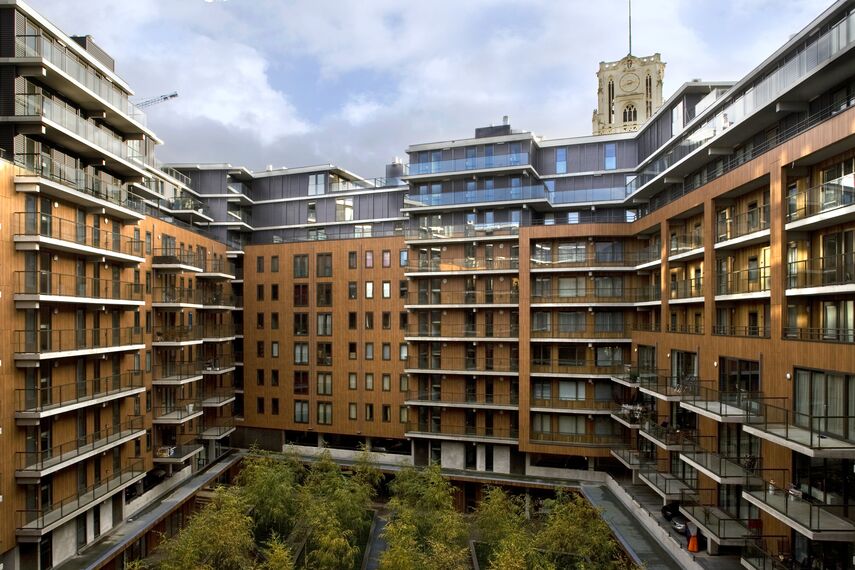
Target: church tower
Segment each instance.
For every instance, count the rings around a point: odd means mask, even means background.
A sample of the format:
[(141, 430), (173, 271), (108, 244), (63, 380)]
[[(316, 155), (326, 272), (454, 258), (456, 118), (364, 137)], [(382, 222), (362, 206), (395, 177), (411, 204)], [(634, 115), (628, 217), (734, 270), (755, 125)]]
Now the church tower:
[(593, 134), (609, 134), (636, 131), (663, 104), (662, 92), (665, 63), (661, 61), (660, 53), (651, 56), (639, 57), (629, 54), (620, 60), (612, 62), (600, 62), (597, 74), (598, 82), (598, 108), (593, 112), (592, 125)]

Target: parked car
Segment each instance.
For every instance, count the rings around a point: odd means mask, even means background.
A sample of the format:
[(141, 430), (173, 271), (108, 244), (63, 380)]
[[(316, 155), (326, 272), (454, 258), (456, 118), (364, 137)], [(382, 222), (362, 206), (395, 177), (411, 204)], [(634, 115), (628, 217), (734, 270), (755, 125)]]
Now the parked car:
[(672, 521), (673, 517), (679, 513), (679, 502), (672, 502), (668, 503), (662, 507), (661, 511), (663, 518), (667, 521)]
[(688, 521), (683, 515), (679, 514), (675, 514), (671, 520), (671, 525), (675, 531), (681, 534), (685, 534)]

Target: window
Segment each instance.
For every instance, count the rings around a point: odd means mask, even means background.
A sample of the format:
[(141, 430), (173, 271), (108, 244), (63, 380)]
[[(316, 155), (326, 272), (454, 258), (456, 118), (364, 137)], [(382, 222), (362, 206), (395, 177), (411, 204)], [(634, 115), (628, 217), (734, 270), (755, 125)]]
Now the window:
[(391, 298), (391, 282), (389, 281), (383, 281), (382, 284), (382, 298), (387, 299)]
[(408, 383), (409, 378), (407, 373), (403, 373), (399, 375), (399, 389), (402, 393), (408, 391)]
[(332, 373), (319, 372), (317, 375), (317, 395), (332, 395)]
[(382, 391), (391, 391), (391, 374), (383, 374), (381, 378), (381, 387)]
[(408, 264), (408, 249), (401, 249), (399, 252), (399, 266), (402, 267), (406, 267)]
[(294, 364), (308, 364), (308, 343), (294, 343)]
[(357, 282), (353, 281), (348, 283), (348, 300), (354, 300), (358, 298), (358, 293)]
[(399, 359), (403, 361), (407, 360), (408, 356), (408, 344), (406, 343), (400, 343), (399, 346)]
[(408, 281), (406, 280), (400, 280), (399, 283), (399, 297), (402, 299), (406, 299), (406, 298), (408, 294)]
[(316, 202), (308, 202), (307, 205), (307, 223), (316, 223), (317, 221)]
[(349, 360), (356, 360), (357, 358), (357, 343), (355, 342), (349, 342), (348, 345), (348, 356)]
[(370, 342), (366, 342), (368, 343), (365, 343), (365, 357), (364, 355), (365, 360), (373, 360), (374, 358), (374, 343)]
[(370, 250), (365, 252), (365, 265), (364, 263), (365, 268), (373, 268), (374, 259), (373, 258), (373, 251)]
[(335, 203), (335, 221), (339, 222), (348, 221), (353, 221), (353, 198), (336, 198)]
[(279, 415), (279, 398), (272, 398), (271, 401), (271, 411), (272, 415)]
[(328, 253), (318, 253), (316, 260), (316, 271), (317, 277), (332, 277), (332, 254)]
[(399, 315), (399, 329), (402, 330), (406, 330), (406, 329), (408, 325), (408, 313), (406, 312), (400, 312)]
[(382, 267), (387, 268), (391, 267), (391, 250), (383, 250), (381, 257), (381, 263)]
[(318, 228), (314, 229), (307, 229), (307, 238), (312, 241), (316, 241), (327, 240), (326, 235), (325, 228)]
[(357, 418), (357, 404), (352, 402), (350, 402), (348, 408), (348, 418), (351, 420), (356, 420)]
[(365, 390), (369, 391), (373, 391), (374, 387), (374, 374), (372, 373), (366, 373), (364, 378), (365, 382)]
[(152, 233), (147, 231), (145, 234), (145, 253), (149, 255), (152, 253)]
[(348, 254), (348, 265), (349, 269), (357, 269), (358, 265), (358, 256), (356, 251), (349, 251)]
[(293, 259), (293, 278), (304, 278), (308, 277), (308, 255), (295, 255)]
[(567, 148), (556, 148), (556, 159), (555, 170), (556, 174), (563, 174), (567, 172)]
[(257, 341), (257, 357), (264, 357), (265, 354), (264, 341)]
[(348, 315), (348, 329), (351, 330), (355, 330), (357, 327), (357, 313), (355, 312), (349, 312)]
[(390, 330), (391, 328), (391, 313), (389, 312), (382, 312), (382, 328), (385, 330)]
[(278, 273), (279, 271), (279, 256), (272, 256), (271, 259), (271, 272), (274, 273)]
[(326, 402), (318, 402), (318, 414), (317, 423), (319, 424), (328, 425), (332, 424), (332, 403)]
[(367, 237), (371, 237), (373, 230), (371, 224), (358, 224), (353, 226), (354, 232), (354, 237), (358, 238)]
[(309, 423), (309, 402), (301, 400), (296, 400), (294, 404), (294, 423)]
[(367, 330), (373, 330), (374, 326), (374, 312), (366, 312), (364, 316), (365, 316), (364, 321), (364, 328)]
[(279, 285), (277, 284), (272, 284), (271, 287), (271, 300), (274, 301), (278, 301), (279, 299)]
[(373, 281), (367, 281), (365, 284), (365, 298), (368, 299), (373, 299), (374, 297), (374, 285)]
[(758, 257), (753, 256), (748, 258), (748, 279), (750, 283), (755, 283), (759, 282), (759, 270)]
[(632, 104), (628, 104), (624, 109), (623, 114), (623, 122), (637, 122), (637, 111), (636, 107)]
[(263, 301), (264, 299), (264, 285), (262, 284), (258, 284), (256, 288), (256, 295), (257, 301)]
[(151, 271), (146, 271), (145, 276), (145, 290), (146, 294), (151, 294), (152, 292), (152, 275)]
[(382, 343), (381, 348), (381, 354), (382, 360), (387, 360), (385, 361), (391, 360), (391, 347), (390, 343)]
[(256, 400), (256, 413), (259, 414), (264, 414), (265, 412), (265, 401), (263, 397), (257, 397)]
[(348, 388), (351, 390), (356, 390), (357, 388), (357, 377), (358, 379), (357, 373), (353, 372), (350, 372), (348, 376)]
[(279, 385), (279, 370), (277, 369), (272, 369), (271, 372), (271, 386), (276, 387), (280, 386)]
[(327, 307), (332, 305), (332, 283), (318, 283), (316, 286), (316, 305), (319, 307)]
[(408, 410), (406, 406), (399, 406), (399, 419), (400, 423), (406, 423), (408, 420)]
[(308, 195), (312, 196), (315, 195), (323, 195), (325, 192), (325, 174), (315, 174), (309, 175), (308, 180)]
[(256, 272), (259, 273), (264, 273), (264, 257), (262, 256), (257, 256), (256, 263)]
[(264, 329), (264, 313), (257, 313), (256, 325), (257, 329)]
[(308, 395), (309, 391), (309, 372), (304, 370), (294, 371), (294, 380), (293, 393), (296, 395)]
[(616, 153), (616, 143), (608, 143), (604, 145), (604, 170), (612, 170), (617, 168)]
[(372, 403), (369, 403), (365, 404), (365, 420), (368, 421), (373, 421), (374, 419), (374, 406)]
[(280, 357), (279, 356), (279, 342), (277, 341), (272, 341), (271, 344), (271, 357), (276, 358)]
[(306, 336), (309, 334), (308, 315), (307, 313), (294, 313), (294, 321), (293, 332), (295, 336)]
[(279, 313), (277, 312), (272, 312), (271, 315), (271, 329), (274, 330), (278, 330), (279, 328)]
[(332, 336), (332, 324), (333, 322), (331, 313), (317, 313), (317, 325), (316, 334), (319, 336)]
[(317, 365), (330, 366), (332, 365), (332, 343), (320, 342), (317, 345), (317, 356), (316, 363)]

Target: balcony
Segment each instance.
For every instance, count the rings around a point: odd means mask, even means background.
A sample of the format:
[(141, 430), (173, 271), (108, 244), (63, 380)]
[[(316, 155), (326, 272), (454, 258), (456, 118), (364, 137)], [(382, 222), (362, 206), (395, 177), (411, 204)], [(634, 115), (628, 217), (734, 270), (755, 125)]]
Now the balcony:
[(578, 342), (598, 342), (602, 341), (617, 342), (631, 342), (631, 326), (611, 326), (577, 327), (572, 325), (563, 326), (558, 321), (554, 325), (547, 327), (530, 330), (530, 337), (532, 341), (559, 342), (563, 340), (572, 340)]
[(178, 386), (202, 380), (202, 367), (200, 363), (194, 361), (182, 362), (178, 361), (155, 365), (152, 371), (152, 384), (166, 386)]
[(460, 191), (455, 191), (427, 194), (410, 194), (405, 197), (403, 211), (418, 211), (432, 209), (439, 209), (446, 210), (470, 207), (477, 204), (487, 205), (502, 202), (518, 202), (533, 205), (538, 203), (549, 204), (549, 195), (547, 187), (543, 184), (531, 186), (521, 186)]
[(419, 163), (412, 163), (405, 165), (405, 176), (409, 179), (418, 179), (434, 177), (456, 172), (465, 172), (470, 173), (480, 171), (493, 172), (497, 171), (529, 169), (533, 170), (529, 161), (529, 154), (524, 152), (510, 154), (475, 157)]
[(15, 97), (14, 116), (1, 118), (6, 122), (16, 122), (16, 131), (26, 134), (34, 134), (72, 151), (79, 156), (94, 160), (102, 161), (107, 169), (121, 177), (146, 177), (146, 171), (132, 159), (136, 155), (127, 142), (107, 129), (102, 128), (93, 121), (85, 118), (79, 114), (78, 110), (57, 99), (52, 99), (40, 94), (24, 93), (17, 93)]
[(146, 260), (142, 256), (142, 242), (109, 230), (79, 224), (73, 221), (41, 213), (19, 212), (15, 214), (16, 231), (14, 238), (16, 249), (20, 251), (37, 251), (44, 250), (61, 252), (92, 258), (99, 261), (103, 258), (112, 262), (127, 264), (142, 263)]
[(666, 501), (675, 501), (680, 500), (684, 492), (692, 490), (694, 483), (685, 481), (675, 474), (666, 471), (668, 465), (663, 461), (644, 464), (638, 471), (639, 479), (650, 487)]
[(652, 379), (667, 375), (668, 371), (661, 369), (657, 369), (644, 366), (639, 367), (626, 364), (622, 370), (612, 375), (612, 380), (622, 385), (632, 388), (636, 388), (640, 387), (642, 377), (648, 378), (647, 383), (652, 382)]
[(614, 375), (622, 373), (625, 369), (626, 363), (610, 361), (597, 361), (579, 360), (572, 358), (563, 359), (559, 358), (553, 361), (545, 361), (538, 359), (532, 361), (530, 371), (532, 375), (554, 375), (562, 377), (581, 378), (597, 377), (610, 378)]
[(855, 342), (855, 329), (839, 328), (824, 328), (792, 327), (784, 327), (784, 338), (790, 340), (796, 340), (814, 342), (837, 343), (845, 343), (850, 344)]
[(207, 390), (203, 392), (201, 404), (203, 408), (218, 408), (228, 404), (235, 400), (235, 393), (233, 388), (219, 388), (221, 389)]
[(56, 273), (47, 271), (15, 271), (15, 298), (17, 308), (35, 308), (40, 303), (62, 303), (106, 305), (120, 307), (144, 306), (142, 284), (108, 279), (98, 279), (82, 276)]
[(199, 437), (203, 440), (218, 440), (228, 436), (236, 430), (234, 417), (219, 417), (209, 423), (207, 421), (203, 426)]
[(205, 342), (220, 342), (235, 340), (235, 328), (233, 324), (229, 323), (206, 323), (202, 328), (202, 340)]
[(748, 338), (770, 338), (772, 329), (768, 326), (751, 325), (745, 326), (718, 324), (714, 324), (712, 334), (716, 336), (726, 336)]
[(107, 182), (102, 178), (93, 176), (82, 169), (56, 161), (48, 154), (29, 154), (19, 153), (14, 156), (15, 164), (24, 169), (16, 173), (15, 180), (16, 190), (23, 193), (35, 193), (91, 209), (103, 209), (104, 213), (116, 218), (129, 221), (139, 220), (143, 218), (143, 205), (140, 199), (128, 193), (127, 189), (120, 184)]
[(189, 272), (200, 273), (204, 271), (205, 259), (200, 255), (193, 251), (178, 249), (171, 247), (165, 248), (155, 248), (153, 251), (152, 268), (157, 270), (168, 271), (185, 271)]
[(105, 480), (100, 481), (74, 494), (43, 509), (18, 510), (17, 536), (34, 538), (42, 536), (71, 520), (92, 506), (100, 503), (131, 485), (141, 480), (146, 474), (143, 460), (134, 460)]
[(200, 453), (204, 450), (204, 446), (196, 443), (189, 443), (182, 445), (168, 445), (157, 447), (152, 461), (156, 464), (182, 464), (189, 459)]
[(514, 240), (519, 238), (519, 224), (471, 224), (459, 226), (438, 226), (422, 227), (408, 230), (405, 234), (405, 242), (410, 243), (431, 243), (437, 241), (452, 241), (456, 242), (505, 239)]
[(145, 434), (142, 416), (136, 416), (124, 423), (106, 428), (44, 451), (28, 452), (16, 452), (16, 478), (21, 479), (38, 479), (59, 471), (79, 462), (119, 446)]
[(717, 222), (717, 230), (715, 249), (725, 249), (740, 248), (761, 243), (768, 243), (770, 223), (769, 216), (769, 204), (746, 211), (726, 220)]
[(433, 439), (463, 441), (471, 441), (492, 443), (497, 441), (511, 443), (516, 443), (518, 439), (518, 429), (514, 427), (499, 427), (456, 425), (443, 422), (407, 422), (405, 437), (413, 437)]
[(486, 258), (449, 259), (418, 261), (409, 265), (405, 271), (405, 275), (412, 276), (417, 276), (425, 274), (441, 273), (451, 275), (466, 275), (474, 273), (519, 273), (519, 258)]
[(211, 216), (210, 210), (204, 202), (190, 196), (179, 196), (171, 199), (166, 199), (162, 198), (158, 199), (158, 206), (164, 211), (181, 220), (191, 223), (200, 221), (209, 222), (215, 221)]
[(679, 402), (685, 397), (695, 393), (706, 381), (702, 381), (695, 376), (659, 376), (645, 375), (640, 377), (639, 382), (639, 387), (642, 392), (664, 401), (669, 402)]
[(499, 341), (516, 340), (519, 336), (519, 330), (517, 326), (501, 325), (495, 325), (489, 326), (485, 324), (467, 325), (436, 323), (429, 324), (409, 325), (405, 334), (406, 339), (411, 341), (426, 340), (445, 340), (449, 341), (464, 340), (492, 340)]
[(783, 406), (764, 402), (758, 415), (750, 418), (748, 423), (743, 426), (743, 431), (797, 452), (809, 457), (851, 459), (855, 458), (855, 431), (852, 427), (852, 416), (805, 413), (793, 411)]
[(644, 421), (652, 415), (652, 410), (647, 406), (636, 404), (619, 404), (615, 403), (610, 414), (611, 418), (625, 427), (631, 429), (639, 429)]
[(613, 306), (632, 307), (638, 304), (655, 304), (659, 302), (661, 297), (660, 287), (647, 286), (634, 288), (612, 287), (598, 289), (593, 287), (590, 291), (586, 289), (551, 293), (538, 291), (531, 295), (531, 306), (577, 306), (582, 307), (595, 306)]
[(146, 117), (143, 111), (129, 101), (128, 94), (107, 78), (85, 63), (75, 54), (47, 35), (29, 35), (21, 34), (15, 36), (15, 58), (22, 76), (37, 76), (39, 82), (48, 85), (73, 100), (80, 106), (87, 109), (97, 109), (104, 112), (104, 120), (116, 129), (129, 134), (148, 133), (144, 126), (146, 122)]
[[(206, 260), (205, 264), (201, 272), (196, 274), (196, 279), (201, 278), (215, 280), (235, 280), (237, 276), (237, 272), (234, 264), (229, 262), (226, 258), (211, 258)], [(241, 280), (243, 276), (241, 271)]]
[(206, 310), (233, 310), (236, 304), (234, 295), (218, 290), (200, 290), (199, 299), (202, 304), (202, 308)]
[(457, 392), (446, 390), (410, 390), (407, 394), (405, 404), (409, 406), (419, 406), (442, 407), (472, 409), (476, 408), (489, 409), (518, 410), (518, 395), (514, 393), (497, 394), (493, 393), (479, 393), (475, 391)]
[(176, 425), (185, 423), (195, 418), (202, 416), (203, 412), (201, 399), (184, 399), (182, 400), (177, 400), (172, 404), (154, 407), (153, 412), (153, 424), (162, 425)]
[(718, 489), (697, 489), (695, 490), (686, 490), (681, 493), (680, 510), (687, 518), (699, 527), (704, 534), (718, 544), (724, 546), (742, 546), (748, 538), (755, 534), (749, 529), (757, 526), (760, 521), (756, 519), (738, 518), (733, 516), (716, 506), (718, 499)]
[(221, 375), (235, 370), (235, 360), (233, 355), (223, 355), (213, 358), (204, 358), (201, 362), (201, 370), (203, 374), (210, 375)]
[(670, 304), (701, 302), (704, 300), (703, 283), (703, 278), (700, 276), (695, 278), (672, 281), (669, 283), (670, 297)]
[(650, 465), (655, 463), (655, 455), (643, 452), (636, 449), (626, 448), (611, 449), (611, 455), (623, 464), (627, 468), (634, 471), (645, 469)]
[(159, 327), (155, 328), (153, 334), (152, 346), (161, 346), (165, 347), (182, 346), (187, 346), (202, 343), (202, 327), (197, 325), (192, 327), (185, 326)]
[(821, 257), (817, 257), (789, 263), (787, 275), (786, 296), (806, 295), (826, 293), (830, 294), (855, 292), (855, 251), (843, 254)]
[(533, 443), (549, 444), (568, 445), (584, 447), (607, 447), (613, 449), (627, 445), (628, 441), (624, 435), (618, 434), (600, 434), (584, 433), (584, 434), (552, 432), (532, 432), (529, 440)]
[(464, 290), (428, 290), (408, 291), (406, 306), (416, 308), (420, 307), (445, 306), (449, 308), (469, 308), (476, 305), (499, 306), (513, 307), (519, 304), (519, 292), (509, 290), (501, 291)]
[(790, 553), (789, 537), (761, 537), (755, 542), (750, 542), (744, 545), (740, 561), (743, 567), (749, 570), (793, 570), (795, 564)]
[(665, 451), (680, 451), (691, 448), (693, 444), (691, 440), (695, 435), (694, 430), (680, 427), (672, 427), (668, 424), (668, 420), (658, 420), (654, 417), (648, 417), (641, 421), (639, 433), (640, 435)]
[(699, 387), (684, 394), (680, 402), (681, 407), (697, 414), (714, 420), (720, 423), (745, 423), (749, 421), (758, 421), (761, 417), (763, 403), (770, 401), (784, 402), (785, 398), (772, 398), (764, 397), (761, 392), (751, 392), (742, 390), (730, 391), (722, 391), (704, 386)]
[(41, 419), (91, 406), (99, 405), (117, 399), (145, 392), (142, 374), (135, 372), (126, 372), (121, 374), (77, 382), (35, 389), (16, 389), (16, 404), (15, 417), (18, 425), (37, 425)]
[(704, 249), (703, 236), (702, 232), (693, 232), (688, 234), (672, 235), (668, 244), (668, 257), (669, 261), (685, 260), (702, 257)]
[[(855, 541), (855, 521), (851, 505), (845, 504), (828, 504), (805, 494), (802, 489), (791, 485), (785, 489), (777, 486), (774, 480), (768, 480), (760, 486), (742, 491), (743, 498), (811, 540), (824, 541)], [(782, 470), (777, 481), (784, 481), (787, 475)]]
[(138, 327), (125, 327), (123, 328), (76, 329), (42, 329), (35, 331), (15, 331), (14, 343), (15, 359), (19, 361), (34, 361), (128, 351), (144, 350), (145, 346), (143, 340), (142, 329)]
[(717, 437), (711, 436), (695, 436), (692, 441), (692, 446), (684, 448), (680, 453), (679, 458), (720, 485), (741, 485), (758, 484), (762, 458), (753, 455), (739, 456), (727, 456), (715, 450), (719, 442)]
[(725, 275), (718, 274), (716, 280), (716, 301), (733, 300), (741, 300), (763, 298), (769, 298), (771, 278), (771, 268), (766, 265), (752, 268), (730, 271)]
[(517, 359), (485, 358), (480, 359), (474, 358), (444, 356), (440, 355), (433, 357), (427, 355), (409, 356), (405, 371), (412, 373), (458, 375), (509, 376), (518, 376), (519, 363)]
[(173, 287), (154, 287), (152, 291), (152, 306), (155, 308), (202, 308), (201, 291), (196, 289)]
[(855, 219), (855, 177), (852, 173), (797, 193), (788, 197), (788, 206), (786, 230), (801, 230), (818, 229), (832, 225), (845, 223)]
[(641, 266), (660, 261), (660, 255), (661, 249), (657, 247), (654, 251), (650, 250), (634, 251), (610, 251), (606, 252), (586, 251), (576, 252), (566, 255), (557, 255), (550, 257), (531, 257), (530, 264), (532, 273), (557, 271), (561, 272), (578, 271), (585, 271), (603, 269), (614, 271), (622, 270), (627, 271), (635, 271)]
[(543, 394), (539, 396), (532, 394), (530, 398), (530, 410), (538, 412), (561, 412), (585, 414), (606, 415), (610, 414), (619, 408), (619, 404), (611, 399), (595, 400), (597, 399), (575, 399), (563, 398), (557, 395), (549, 395)]

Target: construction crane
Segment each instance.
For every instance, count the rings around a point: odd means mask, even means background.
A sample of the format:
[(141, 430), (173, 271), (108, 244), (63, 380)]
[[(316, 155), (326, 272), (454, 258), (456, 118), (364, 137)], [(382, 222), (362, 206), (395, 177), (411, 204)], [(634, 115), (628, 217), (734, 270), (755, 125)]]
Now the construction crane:
[(178, 97), (178, 92), (173, 92), (171, 93), (162, 95), (150, 98), (144, 99), (136, 103), (135, 104), (137, 108), (141, 109), (149, 107)]

